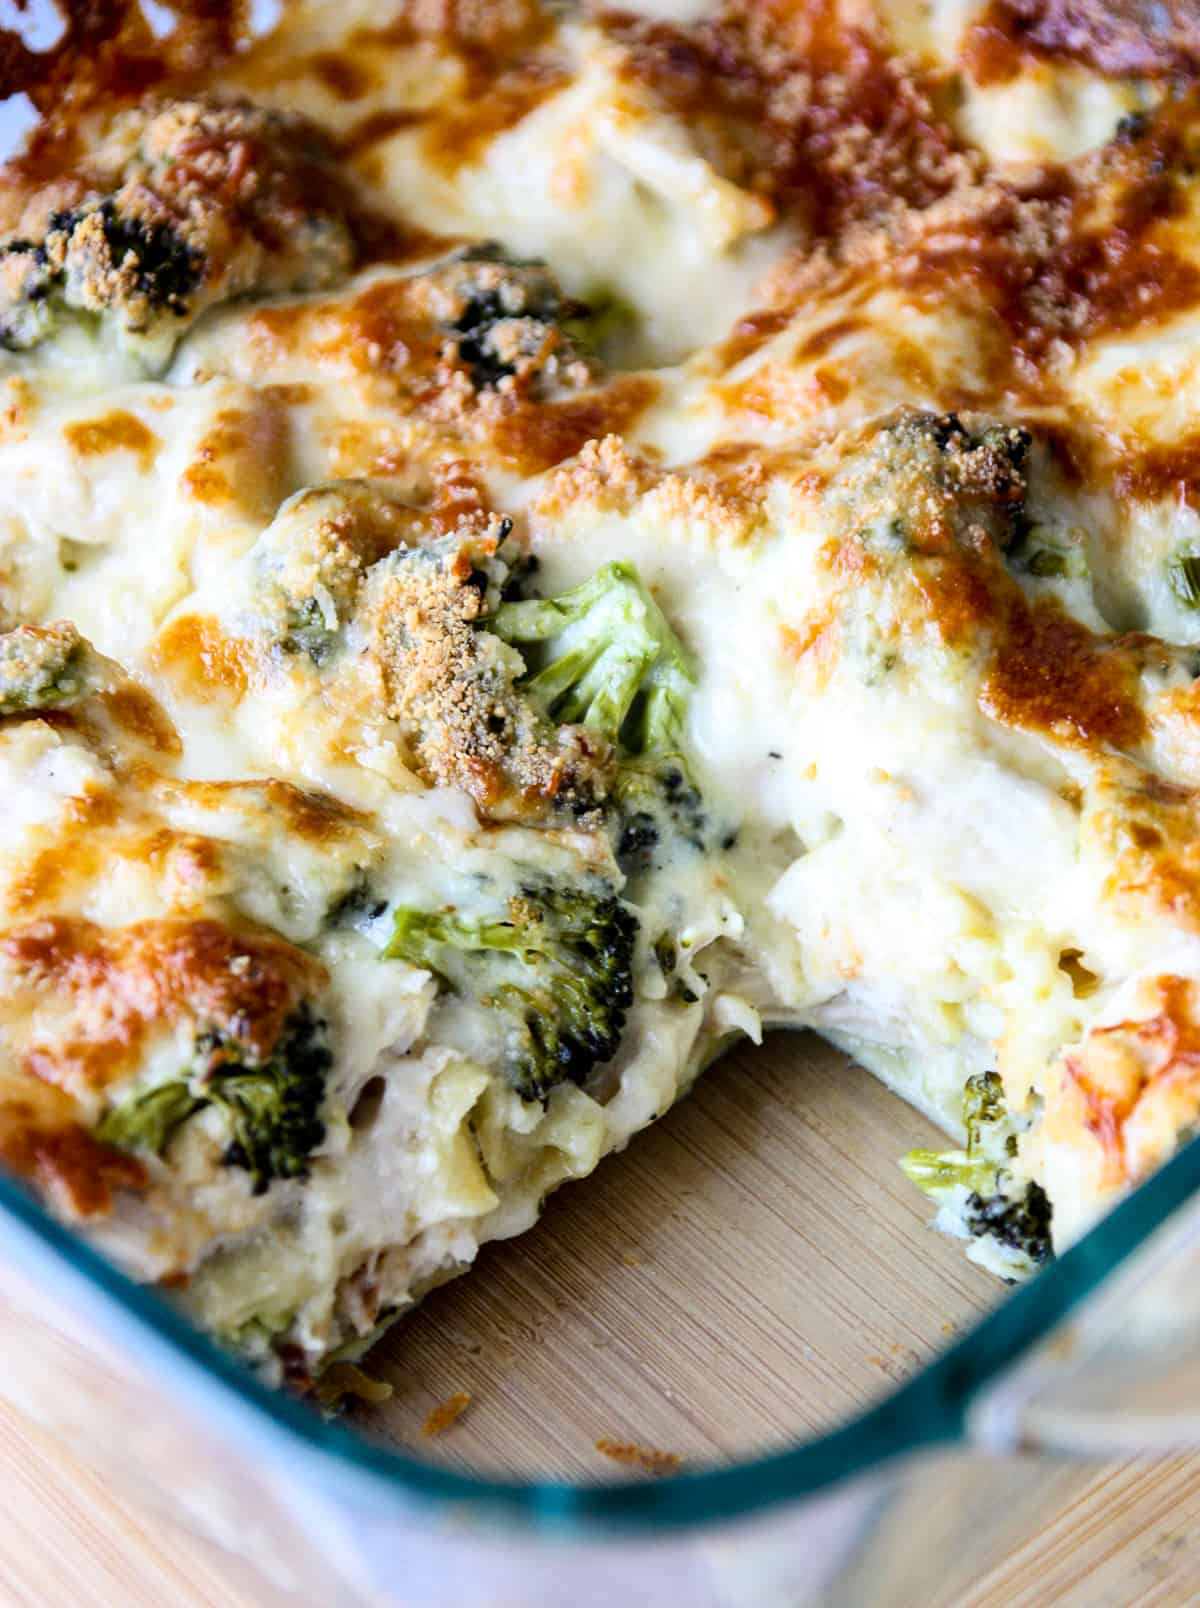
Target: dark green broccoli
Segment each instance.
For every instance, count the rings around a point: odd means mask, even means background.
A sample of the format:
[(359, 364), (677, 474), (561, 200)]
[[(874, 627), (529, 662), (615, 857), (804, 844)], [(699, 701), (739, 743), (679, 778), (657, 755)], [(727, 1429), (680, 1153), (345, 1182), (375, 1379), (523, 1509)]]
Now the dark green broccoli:
[(0, 245), (0, 347), (24, 352), (73, 325), (127, 352), (145, 369), (162, 369), (191, 322), (216, 303), (238, 296), (320, 288), (345, 276), (356, 250), (332, 174), (332, 152), (304, 119), (225, 98), (151, 101), (119, 118), (111, 142), (101, 143), (72, 184), (78, 203), (63, 209), (61, 182), (33, 193), (18, 225)]
[(395, 911), (393, 935), (383, 954), (432, 972), (444, 987), (494, 1013), (501, 1031), (505, 1075), (523, 1099), (543, 1099), (560, 1082), (583, 1083), (592, 1070), (615, 1055), (633, 995), (632, 966), (638, 923), (632, 911), (608, 891), (531, 885), (523, 888), (493, 919), (469, 918), (450, 911), (434, 912), (403, 908)]
[(215, 1029), (197, 1036), (195, 1070), (189, 1075), (134, 1094), (108, 1111), (97, 1128), (97, 1138), (124, 1149), (142, 1149), (161, 1155), (183, 1123), (198, 1112), (213, 1106), (223, 1114), (231, 1136), (222, 1161), (250, 1172), (255, 1193), (263, 1193), (274, 1178), (306, 1177), (310, 1153), (322, 1142), (326, 1130), (319, 1115), (333, 1058), (324, 1039), (326, 1024), (305, 1004), (289, 1017), (271, 1057), (258, 1062), (247, 1055), (245, 1048)]
[(144, 327), (151, 316), (187, 317), (190, 297), (202, 279), (203, 260), (168, 221), (145, 221), (121, 215), (111, 197), (68, 211), (56, 211), (49, 216), (45, 237), (37, 243), (19, 238), (0, 247), (0, 275), (20, 289), (0, 314), (0, 346), (17, 351), (29, 349), (54, 332), (62, 318), (72, 312), (96, 311), (91, 302), (119, 280), (124, 305), (138, 308), (136, 316)]
[(520, 648), (530, 668), (517, 685), (553, 722), (578, 725), (603, 737), (617, 752), (619, 763), (615, 787), (618, 855), (627, 871), (647, 865), (665, 833), (701, 849), (706, 841), (707, 823), (703, 801), (684, 756), (686, 711), (695, 678), (688, 654), (631, 563), (613, 561), (580, 585), (554, 598), (505, 601), (482, 623), (504, 641)]
[(430, 285), (455, 358), (464, 366), (477, 390), (492, 389), (509, 380), (542, 394), (556, 385), (586, 383), (594, 368), (588, 336), (591, 313), (586, 305), (564, 296), (543, 262), (506, 259), (500, 247), (485, 242), (430, 274)]
[(0, 717), (68, 706), (91, 692), (91, 649), (71, 623), (62, 622), (44, 627), (24, 626), (0, 633)]
[(1009, 1115), (999, 1074), (990, 1071), (970, 1077), (964, 1086), (962, 1117), (967, 1139), (964, 1150), (913, 1150), (900, 1163), (909, 1178), (941, 1205), (956, 1208), (963, 1231), (974, 1240), (988, 1239), (1016, 1255), (1006, 1259), (1016, 1272), (1045, 1262), (1051, 1254), (1050, 1226), (1051, 1204), (1039, 1184), (1017, 1178), (1007, 1164), (1015, 1157), (1020, 1123)]
[(947, 534), (966, 547), (976, 542), (981, 531), (1004, 553), (1029, 534), (1026, 497), (1032, 438), (1026, 429), (1005, 424), (966, 424), (956, 415), (908, 409), (875, 431), (839, 481), (834, 502), (842, 504), (852, 531), (879, 557), (906, 569), (922, 559), (940, 559)]
[(973, 1238), (989, 1237), (1026, 1257), (1036, 1266), (1050, 1259), (1052, 1252), (1050, 1229), (1052, 1212), (1051, 1203), (1040, 1185), (1031, 1181), (1020, 1193), (1011, 1197), (1000, 1189), (985, 1199), (975, 1192), (969, 1196), (963, 1211), (964, 1224)]
[(89, 200), (74, 209), (51, 212), (39, 240), (15, 239), (0, 246), (0, 346), (16, 352), (30, 349), (57, 332), (66, 320), (94, 324), (101, 315), (108, 315), (122, 332), (135, 338), (158, 332), (171, 344), (180, 324), (192, 316), (194, 299), (204, 279), (205, 259), (184, 237), (177, 222), (160, 211), (144, 216), (124, 212), (112, 196)]

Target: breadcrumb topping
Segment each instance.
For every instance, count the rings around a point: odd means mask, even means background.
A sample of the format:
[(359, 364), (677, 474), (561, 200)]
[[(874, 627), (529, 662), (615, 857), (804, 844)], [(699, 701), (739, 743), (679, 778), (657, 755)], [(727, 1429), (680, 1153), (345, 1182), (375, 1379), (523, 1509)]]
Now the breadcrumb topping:
[(368, 591), (367, 615), (372, 649), (382, 670), (388, 709), (410, 743), (419, 770), (432, 784), (464, 787), (487, 813), (510, 807), (535, 809), (548, 803), (567, 804), (583, 814), (604, 795), (610, 759), (608, 744), (577, 727), (553, 728), (514, 687), (524, 665), (517, 653), (493, 635), (474, 629), (484, 614), (487, 583), (483, 566), (494, 558), (499, 540), (495, 524), (487, 534), (459, 536), (382, 567), (372, 576)]
[(240, 102), (198, 98), (144, 106), (119, 117), (109, 138), (81, 172), (33, 192), (14, 227), (0, 241), (0, 343), (15, 349), (30, 348), (53, 331), (61, 309), (110, 316), (125, 337), (157, 338), (168, 347), (205, 308), (234, 296), (320, 289), (346, 276), (356, 251), (326, 144), (305, 118)]

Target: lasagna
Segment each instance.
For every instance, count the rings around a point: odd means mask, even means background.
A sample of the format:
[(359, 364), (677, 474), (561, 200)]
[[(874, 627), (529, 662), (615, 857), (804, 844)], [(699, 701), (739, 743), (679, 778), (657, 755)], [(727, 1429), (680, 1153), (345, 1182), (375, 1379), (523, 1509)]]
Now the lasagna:
[(902, 1162), (972, 1258), (1013, 1279), (1053, 1256), (1196, 1129), (1200, 1102), (1200, 33), (1190, 4), (1046, 0), (647, 0), (639, 9), (515, 0), (72, 6), (17, 12), (0, 45), (0, 598), (0, 1161), (90, 1240), (272, 1376), (307, 1389), (495, 1239), (528, 1228), (546, 1197), (658, 1119), (729, 1042), (775, 1025), (815, 1028), (941, 1125), (948, 1145)]

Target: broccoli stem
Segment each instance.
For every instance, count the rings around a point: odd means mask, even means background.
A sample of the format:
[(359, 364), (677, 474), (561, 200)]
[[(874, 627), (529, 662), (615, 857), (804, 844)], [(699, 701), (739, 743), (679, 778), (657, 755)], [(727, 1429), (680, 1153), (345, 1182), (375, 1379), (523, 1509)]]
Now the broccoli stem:
[(667, 620), (631, 564), (613, 561), (580, 585), (556, 597), (503, 602), (485, 624), (504, 641), (517, 646), (551, 645), (551, 657), (524, 680), (523, 689), (556, 722), (582, 725), (635, 754), (672, 751), (681, 743), (686, 703), (695, 677), (688, 655)]
[(960, 1186), (982, 1195), (991, 1193), (995, 1183), (997, 1169), (995, 1165), (971, 1159), (966, 1152), (919, 1149), (910, 1152), (902, 1159), (901, 1166), (907, 1177), (922, 1190), (931, 1193)]

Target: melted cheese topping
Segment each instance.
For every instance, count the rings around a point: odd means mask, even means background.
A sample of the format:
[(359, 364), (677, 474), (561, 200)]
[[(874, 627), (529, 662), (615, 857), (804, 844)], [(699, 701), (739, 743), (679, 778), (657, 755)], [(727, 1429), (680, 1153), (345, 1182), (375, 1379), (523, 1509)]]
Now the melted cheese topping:
[[(284, 25), (255, 40), (213, 6), (200, 39), (149, 40), (137, 6), (105, 23), (89, 52), (13, 50), (15, 85), (42, 113), (0, 192), (0, 629), (0, 712), (0, 1155), (140, 1277), (170, 1280), (198, 1319), (301, 1380), (329, 1355), (359, 1352), (386, 1321), (663, 1112), (728, 1038), (779, 1020), (828, 1033), (957, 1135), (966, 1078), (995, 1068), (1023, 1128), (1013, 1169), (1046, 1189), (1063, 1245), (1200, 1120), (1194, 1049), (1200, 984), (1200, 727), (1197, 322), (1200, 315), (1197, 40), (1186, 6), (1140, 30), (1138, 5), (954, 3), (648, 4), (632, 9), (396, 3), (294, 6)], [(529, 725), (511, 689), (517, 650), (482, 632), (503, 552), (536, 558), (542, 595), (579, 585), (606, 563), (634, 564), (695, 665), (685, 747), (720, 843), (623, 874), (596, 819), (609, 783), (603, 746)], [(497, 1017), (387, 949), (395, 909), (448, 910), (486, 921), (541, 886), (618, 892), (640, 922), (631, 1001), (616, 1054), (584, 1080), (526, 1099), (500, 1070)], [(230, 1068), (260, 1073), (298, 1022), (318, 1024), (327, 1080), (306, 1167), (264, 1182), (215, 1090)], [(111, 1110), (174, 1083), (185, 1113), (158, 1146), (123, 1142)], [(179, 113), (130, 108), (133, 81), (191, 97)], [(199, 58), (223, 93), (258, 103), (205, 112)], [(490, 725), (470, 702), (476, 677), (491, 677)], [(582, 337), (571, 296), (597, 307)], [(279, 154), (281, 127), (309, 154)]]

